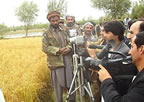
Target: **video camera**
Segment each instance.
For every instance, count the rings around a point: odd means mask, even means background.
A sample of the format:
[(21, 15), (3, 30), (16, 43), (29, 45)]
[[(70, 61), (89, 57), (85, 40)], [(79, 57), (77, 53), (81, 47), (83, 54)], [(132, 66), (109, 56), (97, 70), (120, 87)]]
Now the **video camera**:
[(68, 31), (69, 41), (72, 46), (73, 50), (73, 53), (80, 55), (78, 56), (83, 56), (83, 55), (85, 51), (85, 37), (82, 35), (78, 35), (78, 33), (76, 29), (72, 29)]
[(131, 56), (126, 56), (124, 57), (122, 53), (114, 51), (110, 51), (109, 53), (114, 54), (119, 54), (123, 56), (121, 58), (113, 59), (109, 59), (105, 58), (107, 59), (103, 58), (105, 59), (100, 59), (96, 58), (94, 59), (90, 57), (86, 58), (84, 62), (84, 66), (87, 68), (90, 68), (94, 70), (98, 70), (101, 69), (97, 66), (100, 64), (104, 66), (106, 66), (110, 64), (120, 64), (118, 63), (125, 64), (129, 64), (133, 61), (132, 60)]
[(83, 45), (85, 43), (84, 36), (80, 35), (82, 36), (76, 36), (69, 38), (70, 43), (78, 45)]
[[(130, 64), (132, 61), (131, 56), (127, 56), (122, 53), (118, 51), (111, 51), (109, 50), (113, 47), (111, 46), (114, 46), (115, 42), (114, 40), (109, 40), (111, 41), (107, 41), (109, 42), (105, 45), (99, 46), (101, 45), (90, 45), (89, 48), (95, 49), (97, 48), (102, 49), (101, 52), (100, 52), (96, 54), (96, 58), (94, 59), (93, 59), (89, 57), (85, 59), (84, 63), (87, 68), (91, 68), (95, 70), (99, 70), (100, 68), (97, 66), (100, 64), (104, 66), (106, 66), (110, 64), (121, 64), (119, 63), (124, 64)], [(108, 58), (108, 54), (115, 54), (120, 56), (119, 58), (115, 59), (110, 59)]]

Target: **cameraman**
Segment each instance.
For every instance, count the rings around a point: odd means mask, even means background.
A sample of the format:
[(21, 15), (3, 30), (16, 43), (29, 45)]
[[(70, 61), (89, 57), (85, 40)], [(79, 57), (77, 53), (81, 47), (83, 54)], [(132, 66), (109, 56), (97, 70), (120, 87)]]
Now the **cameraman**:
[[(112, 48), (110, 48), (110, 51), (118, 51), (124, 54), (125, 55), (127, 55), (129, 51), (129, 47), (125, 44), (123, 40), (124, 40), (124, 33), (125, 29), (122, 23), (118, 21), (110, 21), (112, 22), (107, 22), (103, 24), (101, 31), (102, 36), (103, 34), (104, 39), (108, 40), (106, 41), (114, 40), (114, 43), (111, 44)], [(137, 73), (137, 71), (133, 65), (131, 64), (127, 65), (123, 65), (121, 62), (119, 63), (106, 64), (107, 69), (109, 73), (110, 73), (114, 80), (117, 86), (116, 86), (118, 90), (121, 95), (125, 94), (127, 92), (127, 88), (129, 84), (128, 81), (128, 80), (121, 81), (118, 76), (123, 75), (132, 75)], [(108, 59), (115, 59), (123, 57), (121, 55), (113, 54), (109, 54), (105, 57), (108, 57)], [(128, 68), (131, 67), (133, 68)], [(124, 86), (126, 87), (123, 87)]]
[(134, 77), (132, 81), (131, 79), (131, 84), (129, 88), (128, 87), (128, 92), (122, 96), (123, 95), (120, 95), (116, 87), (115, 82), (114, 82), (112, 77), (104, 67), (100, 65), (98, 66), (101, 68), (98, 72), (100, 81), (102, 82), (101, 87), (101, 93), (103, 97), (105, 102), (144, 102), (144, 71), (144, 32), (140, 32), (133, 38), (132, 39), (131, 48), (129, 52), (129, 53), (132, 57), (132, 64), (133, 62), (136, 66), (138, 71), (138, 73), (135, 78)]

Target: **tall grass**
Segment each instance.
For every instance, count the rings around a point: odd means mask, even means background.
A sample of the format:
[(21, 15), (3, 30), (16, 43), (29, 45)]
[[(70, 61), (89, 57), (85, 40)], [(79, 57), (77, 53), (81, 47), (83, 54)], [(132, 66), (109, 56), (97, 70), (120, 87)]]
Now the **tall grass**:
[(6, 102), (53, 102), (51, 97), (52, 89), (50, 85), (49, 71), (47, 67), (46, 60), (46, 56), (41, 50), (41, 38), (39, 37), (35, 37), (33, 38), (11, 39), (6, 39), (0, 40), (0, 87), (2, 90), (3, 91)]

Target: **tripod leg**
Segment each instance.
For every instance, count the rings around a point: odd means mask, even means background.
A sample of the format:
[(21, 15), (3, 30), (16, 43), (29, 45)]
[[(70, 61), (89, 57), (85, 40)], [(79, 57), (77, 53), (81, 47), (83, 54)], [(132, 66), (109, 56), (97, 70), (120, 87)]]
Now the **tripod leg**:
[(84, 83), (83, 69), (81, 68), (79, 72), (78, 78), (79, 76), (78, 81), (78, 86), (82, 85), (81, 86), (81, 87), (79, 89), (79, 95), (78, 95), (80, 99), (80, 102), (83, 102), (84, 101), (83, 97), (85, 93), (84, 88), (82, 86)]
[(90, 82), (86, 83), (88, 84), (88, 86), (90, 94), (91, 101), (94, 102), (94, 97), (91, 89)]
[[(82, 86), (81, 81), (80, 77), (81, 78), (80, 76), (80, 72), (79, 68), (77, 68), (74, 73), (74, 74), (71, 85), (70, 86), (70, 90), (69, 88), (68, 94), (66, 98), (66, 102), (69, 100), (70, 95), (77, 93), (76, 94), (76, 100), (78, 100), (80, 99), (80, 102), (83, 102), (81, 92), (81, 91)], [(80, 91), (77, 91), (78, 90)], [(77, 102), (78, 101), (76, 101), (76, 102)]]
[(90, 102), (94, 102), (94, 97), (92, 92), (91, 87), (89, 82), (88, 82), (83, 85), (83, 86), (90, 98)]
[(68, 94), (66, 98), (66, 102), (67, 102), (67, 101), (69, 98), (72, 93), (73, 95), (73, 90), (72, 90), (74, 87), (74, 85), (78, 71), (78, 69), (77, 69), (74, 74), (74, 76), (71, 83), (70, 88), (68, 92)]
[(90, 98), (90, 102), (94, 102), (94, 98), (91, 87), (90, 82), (90, 77), (89, 79), (90, 75), (89, 77), (90, 73), (89, 70), (84, 67), (81, 69), (83, 69), (84, 79), (84, 86), (85, 90), (89, 96)]

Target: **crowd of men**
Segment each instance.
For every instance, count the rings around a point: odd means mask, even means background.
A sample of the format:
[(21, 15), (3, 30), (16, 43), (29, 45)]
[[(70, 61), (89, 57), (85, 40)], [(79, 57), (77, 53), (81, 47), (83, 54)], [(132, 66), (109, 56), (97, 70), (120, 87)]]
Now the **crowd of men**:
[[(144, 20), (142, 19), (134, 20), (126, 19), (124, 23), (122, 23), (116, 20), (113, 21), (103, 22), (100, 24), (95, 25), (91, 22), (87, 22), (81, 26), (75, 23), (75, 17), (70, 15), (66, 16), (64, 24), (60, 22), (60, 13), (56, 11), (52, 11), (47, 14), (47, 18), (50, 24), (47, 30), (43, 33), (42, 46), (42, 50), (47, 56), (47, 63), (50, 70), (51, 82), (54, 89), (56, 98), (56, 102), (63, 102), (63, 95), (65, 90), (69, 91), (73, 76), (73, 61), (72, 57), (73, 51), (73, 47), (69, 39), (78, 36), (84, 36), (84, 42), (82, 47), (84, 50), (82, 56), (85, 58), (89, 57), (96, 61), (97, 59), (102, 60), (116, 59), (124, 57), (131, 56), (132, 58), (132, 63), (125, 64), (121, 61), (114, 63), (108, 63), (96, 65), (101, 69), (97, 70), (90, 67), (86, 70), (90, 73), (89, 77), (91, 84), (92, 90), (94, 97), (94, 102), (144, 102), (144, 61)], [(76, 98), (75, 94), (71, 94), (67, 102), (76, 102)], [(96, 48), (94, 49), (89, 48), (89, 45), (103, 45), (105, 46), (101, 49)], [(112, 52), (119, 52), (120, 54), (106, 52), (105, 50)], [(90, 102), (86, 97), (85, 102)], [(128, 29), (128, 32), (125, 30)]]

